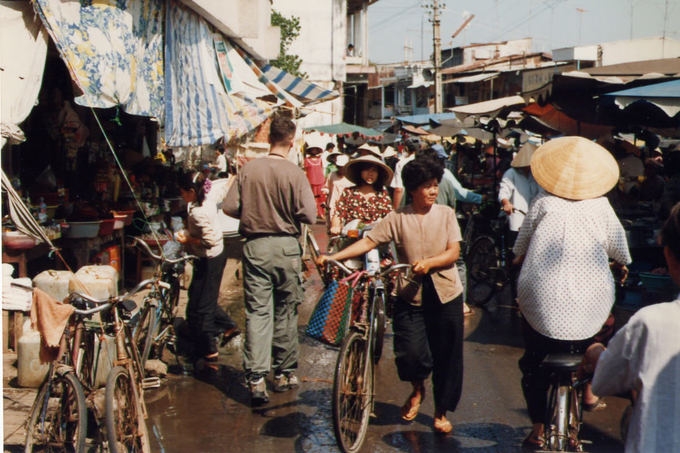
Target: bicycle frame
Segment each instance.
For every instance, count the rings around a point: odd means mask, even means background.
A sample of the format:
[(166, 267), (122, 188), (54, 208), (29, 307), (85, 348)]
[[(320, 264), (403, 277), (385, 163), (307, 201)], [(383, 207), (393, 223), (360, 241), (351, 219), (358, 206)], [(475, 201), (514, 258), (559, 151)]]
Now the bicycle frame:
[(578, 381), (575, 374), (582, 358), (582, 354), (550, 354), (543, 360), (542, 365), (550, 374), (550, 384), (548, 390), (544, 428), (546, 443), (546, 450), (553, 451), (582, 451), (582, 445), (579, 435), (582, 422), (582, 405), (583, 387), (588, 380)]

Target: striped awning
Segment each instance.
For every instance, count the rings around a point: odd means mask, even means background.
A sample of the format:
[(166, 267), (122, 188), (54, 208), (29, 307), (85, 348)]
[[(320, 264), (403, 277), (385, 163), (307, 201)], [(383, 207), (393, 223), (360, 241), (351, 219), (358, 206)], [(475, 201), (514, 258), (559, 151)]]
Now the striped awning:
[(338, 90), (328, 90), (314, 83), (305, 80), (276, 67), (267, 64), (262, 69), (264, 77), (273, 82), (286, 91), (294, 96), (305, 105), (328, 101), (339, 97)]
[(171, 1), (172, 7), (167, 8), (166, 21), (165, 100), (166, 112), (165, 135), (168, 146), (191, 146), (212, 144), (223, 138), (229, 139), (247, 134), (261, 124), (272, 113), (272, 106), (263, 101), (255, 101), (247, 97), (228, 93), (225, 79), (230, 73), (228, 62), (220, 53), (218, 43), (222, 41), (221, 37), (214, 35), (207, 22), (177, 1)]

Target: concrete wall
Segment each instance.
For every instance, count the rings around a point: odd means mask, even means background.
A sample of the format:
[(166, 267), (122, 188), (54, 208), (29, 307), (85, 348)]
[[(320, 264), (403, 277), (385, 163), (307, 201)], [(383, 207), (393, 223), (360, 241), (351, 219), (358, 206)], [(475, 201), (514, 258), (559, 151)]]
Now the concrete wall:
[(233, 38), (255, 57), (259, 59), (274, 59), (279, 53), (280, 28), (271, 26), (269, 0), (180, 0), (187, 6), (198, 13), (219, 30), (228, 37)]

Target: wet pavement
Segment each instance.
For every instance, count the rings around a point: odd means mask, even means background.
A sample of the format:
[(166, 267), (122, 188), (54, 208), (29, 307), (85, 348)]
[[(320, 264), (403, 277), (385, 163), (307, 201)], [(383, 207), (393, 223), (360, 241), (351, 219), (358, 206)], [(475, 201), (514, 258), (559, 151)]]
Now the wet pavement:
[[(251, 408), (242, 372), (240, 336), (221, 350), (217, 371), (196, 369), (193, 373), (169, 356), (170, 371), (161, 388), (146, 391), (145, 396), (149, 416), (147, 422), (154, 452), (187, 452), (257, 451), (261, 453), (302, 452), (337, 452), (332, 424), (331, 392), (337, 350), (304, 336), (304, 328), (322, 288), (315, 270), (306, 283), (306, 299), (300, 310), (300, 361), (298, 375), (301, 381), (300, 388), (283, 393), (270, 392), (270, 403), (258, 408)], [(375, 416), (371, 420), (363, 452), (521, 452), (520, 444), (531, 428), (520, 389), (520, 375), (517, 365), (521, 352), (520, 318), (507, 302), (508, 292), (499, 295), (484, 308), (475, 308), (474, 314), (466, 318), (465, 365), (463, 395), (457, 410), (448, 416), (455, 428), (451, 436), (440, 436), (432, 433), (433, 409), (430, 386), (417, 418), (411, 423), (401, 422), (399, 410), (410, 390), (410, 384), (398, 381), (391, 346), (391, 335), (388, 330), (383, 356), (376, 370), (376, 399)], [(617, 452), (623, 450), (619, 434), (619, 419), (627, 404), (622, 398), (607, 397), (608, 409), (585, 414), (582, 438), (590, 441), (585, 450), (596, 452)], [(22, 451), (23, 435), (20, 416), (26, 417), (36, 391), (13, 387), (11, 357), (6, 354), (4, 388), (4, 451)], [(223, 282), (222, 301), (240, 325), (244, 326), (239, 286), (240, 270), (237, 253), (228, 262)], [(321, 228), (314, 228), (322, 244), (324, 239)]]

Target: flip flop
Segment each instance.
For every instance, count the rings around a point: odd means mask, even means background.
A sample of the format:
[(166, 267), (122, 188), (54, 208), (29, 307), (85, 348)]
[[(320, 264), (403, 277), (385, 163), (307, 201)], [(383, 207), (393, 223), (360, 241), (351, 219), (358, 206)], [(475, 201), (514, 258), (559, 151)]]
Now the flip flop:
[(590, 404), (584, 402), (583, 405), (583, 409), (586, 411), (590, 412), (602, 410), (606, 408), (607, 406), (606, 402), (602, 398), (598, 398), (594, 403), (590, 403)]
[(418, 416), (420, 406), (425, 396), (424, 389), (421, 394), (421, 398), (419, 402), (415, 404), (411, 404), (412, 394), (410, 394), (407, 400), (401, 408), (401, 416), (404, 421), (412, 421)]
[(543, 438), (532, 433), (528, 437), (523, 440), (522, 445), (524, 449), (536, 450), (540, 450), (544, 448), (545, 442)]
[(434, 423), (433, 428), (436, 434), (449, 434), (453, 429), (453, 427), (451, 423), (448, 419), (443, 419), (443, 420), (434, 418)]

